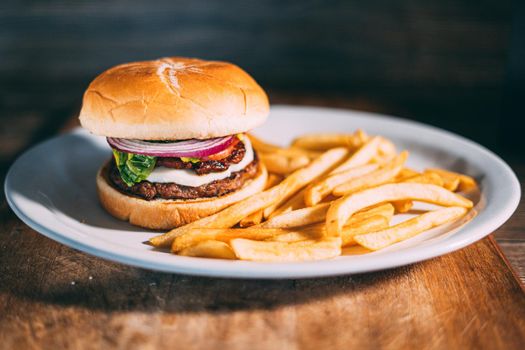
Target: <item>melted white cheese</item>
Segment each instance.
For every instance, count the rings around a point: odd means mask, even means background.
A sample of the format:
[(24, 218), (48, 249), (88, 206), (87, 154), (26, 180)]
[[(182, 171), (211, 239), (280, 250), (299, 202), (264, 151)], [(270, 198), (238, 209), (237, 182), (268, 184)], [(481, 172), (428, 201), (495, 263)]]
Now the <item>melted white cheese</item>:
[(197, 187), (211, 182), (229, 177), (234, 172), (240, 171), (253, 161), (254, 155), (252, 147), (248, 137), (244, 137), (243, 141), (246, 151), (244, 157), (239, 163), (230, 165), (228, 169), (222, 172), (214, 172), (203, 175), (197, 175), (192, 169), (175, 169), (164, 167), (156, 167), (150, 174), (147, 179), (149, 182), (164, 183), (175, 183), (186, 186)]

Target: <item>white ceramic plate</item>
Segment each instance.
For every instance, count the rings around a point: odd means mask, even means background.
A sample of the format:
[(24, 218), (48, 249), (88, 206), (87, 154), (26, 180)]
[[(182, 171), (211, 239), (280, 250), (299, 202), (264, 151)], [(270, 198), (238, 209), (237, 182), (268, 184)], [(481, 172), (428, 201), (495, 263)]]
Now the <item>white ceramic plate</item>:
[(244, 278), (295, 278), (324, 276), (365, 272), (396, 267), (442, 255), (464, 247), (491, 233), (506, 221), (517, 207), (520, 196), (520, 188), (515, 174), (499, 157), (476, 143), (437, 128), (401, 119), (345, 110), (284, 106), (272, 107), (271, 116), (265, 125), (256, 130), (255, 134), (276, 143), (287, 144), (293, 137), (308, 132), (328, 131), (345, 132), (361, 128), (371, 134), (380, 134), (392, 139), (400, 149), (411, 150), (408, 165), (416, 169), (432, 166), (445, 168), (474, 175), (480, 183), (481, 193), (470, 194), (475, 203), (475, 216), (422, 234), (381, 251), (362, 255), (349, 255), (326, 261), (295, 263), (263, 263), (184, 257), (158, 251), (142, 243), (156, 233), (135, 227), (113, 218), (100, 207), (96, 196), (95, 177), (98, 168), (111, 154), (104, 138), (93, 136), (79, 129), (69, 134), (56, 137), (36, 146), (25, 153), (12, 166), (5, 181), (5, 192), (9, 204), (16, 214), (29, 226), (50, 238), (69, 246), (96, 256), (134, 266), (163, 271), (199, 275)]

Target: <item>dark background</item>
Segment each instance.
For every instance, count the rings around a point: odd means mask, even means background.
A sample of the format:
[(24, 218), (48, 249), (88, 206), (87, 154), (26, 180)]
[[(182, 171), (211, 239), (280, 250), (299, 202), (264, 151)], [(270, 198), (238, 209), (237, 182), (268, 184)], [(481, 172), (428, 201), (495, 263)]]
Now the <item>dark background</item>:
[(22, 134), (34, 141), (47, 137), (78, 110), (83, 91), (97, 74), (111, 66), (123, 62), (176, 55), (233, 61), (250, 72), (268, 92), (272, 103), (282, 102), (346, 107), (387, 113), (428, 123), (462, 134), (510, 158), (523, 156), (525, 137), (521, 135), (521, 102), (524, 97), (523, 86), (525, 79), (525, 1), (455, 1), (445, 0), (423, 1), (410, 0), (392, 1), (263, 1), (241, 0), (217, 1), (206, 0), (186, 1), (103, 0), (85, 1), (2, 1), (0, 5), (0, 97), (1, 137), (11, 141), (0, 152), (1, 161), (5, 166), (18, 152)]

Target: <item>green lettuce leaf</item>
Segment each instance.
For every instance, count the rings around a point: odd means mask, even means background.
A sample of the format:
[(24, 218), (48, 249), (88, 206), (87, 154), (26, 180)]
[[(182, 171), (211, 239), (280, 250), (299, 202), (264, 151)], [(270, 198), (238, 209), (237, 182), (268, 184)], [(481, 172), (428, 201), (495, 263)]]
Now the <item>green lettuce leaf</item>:
[(130, 187), (146, 179), (154, 169), (156, 162), (156, 157), (120, 152), (116, 150), (113, 150), (113, 154), (122, 180)]

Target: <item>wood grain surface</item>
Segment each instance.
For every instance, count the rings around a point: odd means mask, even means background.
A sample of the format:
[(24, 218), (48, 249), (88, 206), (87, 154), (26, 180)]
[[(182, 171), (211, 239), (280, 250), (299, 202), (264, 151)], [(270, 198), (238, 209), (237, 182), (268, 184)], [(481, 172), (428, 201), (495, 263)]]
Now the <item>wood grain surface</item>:
[[(2, 198), (0, 213), (0, 349), (101, 349), (135, 349), (169, 347), (187, 349), (342, 349), (354, 348), (417, 349), (521, 349), (525, 341), (525, 300), (522, 287), (492, 236), (457, 252), (421, 263), (382, 272), (331, 278), (296, 280), (239, 280), (195, 277), (154, 272), (110, 262), (90, 256), (54, 242), (30, 229), (16, 218)], [(495, 234), (508, 247), (509, 257), (518, 256), (513, 262), (523, 278), (524, 203), (523, 199), (516, 215)], [(27, 142), (34, 142), (38, 137), (29, 137), (23, 127)], [(523, 167), (518, 167), (520, 178), (524, 179)]]
[(4, 210), (1, 232), (0, 287), (0, 348), (47, 349), (71, 348), (80, 349), (114, 348), (119, 349), (153, 348), (169, 345), (183, 349), (284, 349), (407, 348), (520, 349), (525, 338), (525, 300), (521, 287), (496, 249), (494, 239), (488, 238), (453, 254), (394, 270), (360, 275), (318, 279), (269, 281), (261, 280), (238, 280), (194, 277), (153, 272), (113, 263), (89, 256), (49, 240), (28, 228)]

